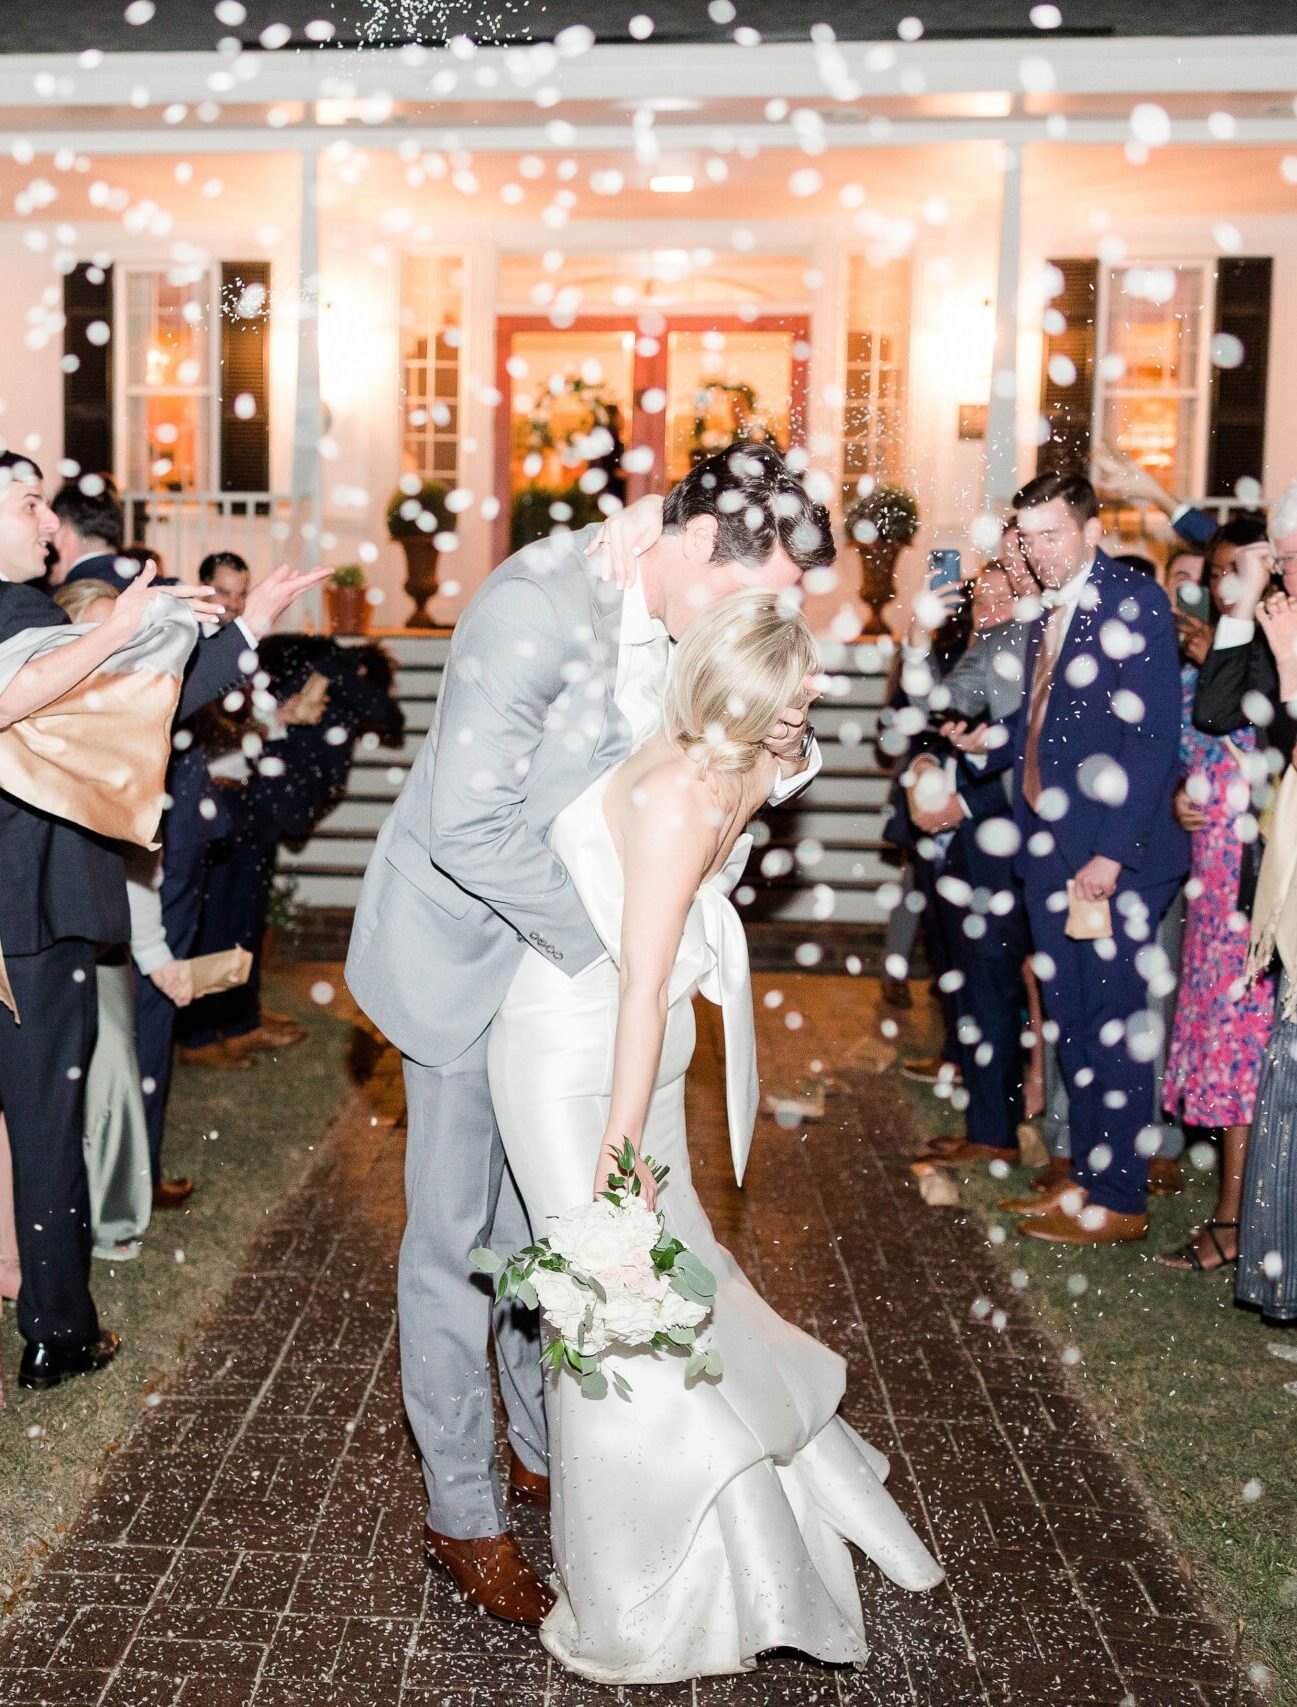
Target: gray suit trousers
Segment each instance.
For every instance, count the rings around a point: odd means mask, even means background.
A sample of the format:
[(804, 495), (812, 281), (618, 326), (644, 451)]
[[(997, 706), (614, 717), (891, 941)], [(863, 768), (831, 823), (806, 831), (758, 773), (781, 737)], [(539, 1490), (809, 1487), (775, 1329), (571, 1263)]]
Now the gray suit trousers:
[(405, 1186), (408, 1218), (399, 1256), (398, 1287), (402, 1381), (406, 1411), (419, 1448), (429, 1500), (428, 1522), (436, 1532), (462, 1540), (495, 1535), (509, 1528), (496, 1467), (492, 1388), (487, 1348), (493, 1327), (498, 1375), (513, 1449), (527, 1470), (548, 1471), (539, 1336), (535, 1314), (493, 1304), (491, 1286), (469, 1264), (468, 1251), (485, 1244), (506, 1256), (531, 1242), (531, 1233), (494, 1118), (487, 1077), (487, 1039), (485, 1033), (459, 1057), (439, 1067), (403, 1060), (408, 1116)]

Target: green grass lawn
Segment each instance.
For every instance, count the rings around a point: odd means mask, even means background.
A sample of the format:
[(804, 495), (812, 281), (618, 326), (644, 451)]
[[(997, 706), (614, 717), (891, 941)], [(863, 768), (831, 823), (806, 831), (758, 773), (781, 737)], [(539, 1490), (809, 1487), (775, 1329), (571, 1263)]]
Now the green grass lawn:
[[(983, 1174), (960, 1176), (964, 1198), (1007, 1236), (995, 1247), (1046, 1325), (1062, 1345), (1079, 1349), (1076, 1380), (1137, 1472), (1209, 1598), (1233, 1627), (1242, 1626), (1241, 1652), (1272, 1670), (1271, 1700), (1297, 1707), (1297, 1398), (1283, 1391), (1284, 1382), (1297, 1380), (1297, 1365), (1274, 1358), (1266, 1349), (1271, 1343), (1297, 1348), (1297, 1332), (1267, 1330), (1256, 1315), (1233, 1306), (1233, 1268), (1210, 1275), (1171, 1272), (1152, 1262), (1153, 1253), (1175, 1247), (1210, 1211), (1215, 1195), (1215, 1171), (1203, 1172), (1185, 1157), (1188, 1190), (1179, 1198), (1154, 1201), (1151, 1238), (1143, 1243), (1082, 1252), (1017, 1237), (1015, 1219), (996, 1210), (997, 1199), (1022, 1192), (1029, 1175), (1016, 1167), (999, 1182)], [(921, 1130), (930, 1135), (953, 1129), (949, 1108), (920, 1087), (909, 1085)]]
[(150, 1392), (167, 1382), (199, 1325), (221, 1299), (257, 1233), (314, 1165), (324, 1133), (348, 1087), (346, 1063), (354, 1028), (276, 979), (269, 991), (272, 1006), (290, 1011), (310, 1029), (307, 1040), (277, 1057), (262, 1056), (248, 1073), (178, 1070), (171, 1100), (165, 1163), (168, 1175), (194, 1177), (198, 1186), (186, 1210), (155, 1215), (140, 1258), (121, 1264), (95, 1261), (91, 1279), (101, 1320), (123, 1336), (124, 1348), (109, 1370), (44, 1394), (19, 1391), (12, 1378), (22, 1352), (12, 1307), (5, 1311), (0, 1338), (8, 1407), (0, 1412), (0, 1610), (11, 1603), (94, 1489), (106, 1459), (142, 1416)]

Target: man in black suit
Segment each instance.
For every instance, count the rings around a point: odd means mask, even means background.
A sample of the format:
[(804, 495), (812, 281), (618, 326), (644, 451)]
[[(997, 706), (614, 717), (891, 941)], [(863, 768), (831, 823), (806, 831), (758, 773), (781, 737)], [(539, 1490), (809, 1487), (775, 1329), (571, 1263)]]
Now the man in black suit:
[(59, 524), (52, 542), (56, 556), (46, 581), (51, 591), (62, 585), (82, 579), (93, 579), (105, 582), (120, 594), (138, 574), (139, 564), (122, 555), (124, 544), (124, 515), (115, 494), (102, 476), (85, 476), (82, 482), (69, 481), (56, 494), (50, 504)]
[(1257, 619), (1269, 593), (1280, 590), (1290, 596), (1297, 594), (1297, 527), (1270, 547), (1261, 517), (1237, 517), (1220, 527), (1207, 548), (1203, 584), (1223, 580), (1222, 597), (1234, 596), (1218, 621), (1199, 674), (1193, 711), (1194, 723), (1206, 733), (1223, 737), (1255, 723), (1260, 745), (1272, 750), (1271, 775), (1276, 779), (1291, 758), (1297, 738), (1297, 715), (1280, 694), (1280, 674), (1270, 643)]
[[(101, 1329), (89, 1287), (90, 1235), (88, 1194), (83, 1149), (84, 1083), (97, 1032), (94, 945), (128, 941), (130, 931), (121, 854), (117, 845), (0, 791), (0, 948), (20, 1019), (0, 1002), (0, 1104), (10, 1135), (22, 1283), (18, 1303), (18, 1326), (27, 1342), (18, 1377), (20, 1386), (42, 1389), (106, 1366), (118, 1349), (117, 1335)], [(66, 624), (65, 614), (31, 584), (45, 574), (46, 554), (60, 523), (42, 496), (40, 471), (28, 457), (0, 452), (0, 643), (29, 630)], [(151, 569), (124, 590), (107, 622), (22, 667), (0, 695), (0, 728), (32, 715), (74, 688), (125, 643), (136, 630), (153, 591)], [(293, 577), (286, 568), (273, 572), (249, 598), (243, 635), (232, 628), (196, 650), (182, 690), (179, 715), (185, 716), (240, 681), (250, 648), (295, 598), (328, 571)], [(223, 614), (204, 589), (172, 588), (203, 619)]]

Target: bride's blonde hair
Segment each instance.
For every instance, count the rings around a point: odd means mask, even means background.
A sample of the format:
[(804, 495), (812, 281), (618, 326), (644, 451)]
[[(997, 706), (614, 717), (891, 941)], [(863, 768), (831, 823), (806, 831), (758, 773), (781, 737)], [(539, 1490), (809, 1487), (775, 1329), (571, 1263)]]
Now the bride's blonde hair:
[(663, 704), (663, 729), (669, 742), (697, 765), (701, 774), (744, 774), (752, 769), (783, 708), (806, 703), (805, 679), (819, 670), (819, 657), (805, 619), (787, 598), (767, 591), (745, 591), (729, 595), (695, 617), (677, 646)]

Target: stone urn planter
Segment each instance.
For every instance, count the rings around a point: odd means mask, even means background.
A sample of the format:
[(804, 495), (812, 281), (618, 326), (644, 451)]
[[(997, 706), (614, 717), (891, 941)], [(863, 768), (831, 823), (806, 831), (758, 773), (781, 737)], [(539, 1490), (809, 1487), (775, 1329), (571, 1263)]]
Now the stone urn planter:
[(407, 569), (405, 589), (414, 606), (405, 626), (414, 629), (428, 629), (436, 626), (426, 607), (438, 589), (438, 566), (441, 547), (437, 542), (438, 537), (455, 531), (455, 514), (449, 507), (450, 489), (445, 483), (415, 475), (405, 475), (389, 501), (387, 515), (389, 537), (403, 548)]
[(324, 600), (329, 629), (333, 635), (363, 635), (368, 633), (372, 608), (368, 600), (365, 578), (360, 565), (343, 565), (336, 570), (324, 587)]
[(913, 540), (918, 529), (919, 515), (917, 502), (912, 493), (902, 487), (889, 485), (871, 485), (850, 507), (845, 518), (848, 536), (858, 549), (862, 568), (860, 594), (868, 612), (863, 632), (868, 638), (888, 633), (882, 612), (895, 596), (896, 566), (901, 550)]
[(425, 607), (438, 590), (438, 573), (439, 551), (429, 534), (415, 537), (402, 537), (399, 542), (406, 558), (406, 575), (404, 590), (413, 603), (413, 610), (406, 620), (406, 626), (413, 629), (429, 629), (436, 625)]
[(896, 565), (902, 548), (899, 543), (879, 539), (868, 543), (855, 541), (861, 562), (860, 597), (869, 609), (863, 632), (865, 636), (874, 637), (889, 632), (881, 614), (895, 595)]

